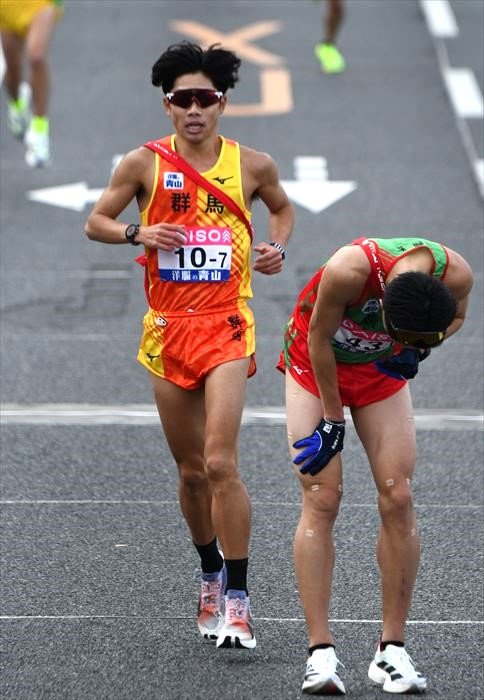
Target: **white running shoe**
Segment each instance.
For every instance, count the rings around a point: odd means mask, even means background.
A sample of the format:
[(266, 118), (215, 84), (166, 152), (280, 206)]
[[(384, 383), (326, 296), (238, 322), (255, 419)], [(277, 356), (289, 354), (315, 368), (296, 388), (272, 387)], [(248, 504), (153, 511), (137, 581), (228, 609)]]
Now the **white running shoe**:
[(217, 648), (239, 648), (252, 649), (256, 647), (256, 642), (252, 618), (250, 610), (250, 600), (248, 595), (244, 591), (236, 590), (227, 590), (225, 598), (225, 617), (224, 624), (219, 633), (217, 640)]
[(207, 640), (216, 640), (219, 632), (224, 622), (225, 600), (226, 569), (225, 564), (220, 572), (212, 574), (202, 574), (200, 598), (198, 607), (197, 620), (199, 630), (201, 635)]
[(26, 148), (25, 159), (27, 164), (31, 167), (43, 167), (49, 164), (51, 158), (50, 151), (49, 133), (39, 133), (33, 130), (31, 126), (30, 126), (25, 135), (25, 139), (24, 140)]
[(369, 667), (368, 676), (374, 683), (382, 686), (383, 691), (390, 693), (416, 694), (425, 692), (426, 688), (426, 679), (421, 673), (416, 670), (412, 660), (406, 651), (404, 647), (388, 644), (384, 651), (380, 651), (379, 645), (374, 658)]
[(308, 659), (306, 667), (306, 671), (302, 688), (303, 693), (318, 695), (345, 695), (345, 688), (343, 683), (337, 672), (338, 665), (342, 665), (337, 658), (334, 647), (329, 647), (325, 649), (316, 649)]
[(20, 108), (10, 100), (7, 109), (7, 123), (10, 130), (14, 137), (20, 140), (23, 140), (31, 119), (30, 107), (31, 95), (31, 89), (29, 83), (23, 82), (20, 85), (18, 95), (21, 106)]

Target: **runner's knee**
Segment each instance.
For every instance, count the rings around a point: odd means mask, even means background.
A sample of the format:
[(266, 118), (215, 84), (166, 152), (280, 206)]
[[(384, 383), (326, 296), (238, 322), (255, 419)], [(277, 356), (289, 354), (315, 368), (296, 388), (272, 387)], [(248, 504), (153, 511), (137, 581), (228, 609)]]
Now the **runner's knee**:
[(380, 489), (378, 502), (380, 514), (383, 522), (388, 520), (393, 521), (405, 521), (413, 511), (413, 501), (410, 480), (400, 477), (397, 479), (388, 478), (383, 487)]
[(208, 480), (203, 467), (203, 463), (196, 465), (185, 462), (178, 463), (180, 486), (187, 494), (194, 495), (207, 489), (208, 487)]
[(305, 514), (309, 514), (319, 520), (324, 520), (330, 522), (334, 522), (339, 512), (339, 507), (342, 495), (342, 487), (336, 489), (318, 484), (312, 484), (304, 488), (303, 507)]
[(34, 70), (47, 67), (46, 56), (44, 49), (34, 49), (29, 49), (28, 56), (28, 60), (31, 68)]
[(221, 483), (238, 478), (237, 469), (237, 463), (234, 455), (220, 451), (206, 455), (205, 466), (206, 474), (210, 483), (214, 486)]

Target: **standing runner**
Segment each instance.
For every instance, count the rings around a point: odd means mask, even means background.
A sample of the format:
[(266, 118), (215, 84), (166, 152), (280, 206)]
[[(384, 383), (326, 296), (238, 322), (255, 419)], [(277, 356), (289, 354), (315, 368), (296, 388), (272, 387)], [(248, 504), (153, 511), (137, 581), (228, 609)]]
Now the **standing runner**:
[(302, 489), (302, 512), (294, 540), (295, 569), (309, 637), (309, 654), (302, 692), (320, 695), (340, 695), (345, 693), (328, 618), (334, 559), (333, 529), (342, 495), (342, 454), (345, 426), (343, 406), (349, 406), (354, 425), (368, 458), (377, 489), (381, 526), (376, 548), (381, 577), (383, 628), (377, 650), (368, 672), (369, 678), (390, 693), (420, 693), (426, 689), (426, 679), (416, 669), (404, 646), (404, 632), (419, 562), (419, 538), (412, 498), (411, 482), (416, 460), (416, 437), (408, 380), (417, 374), (419, 362), (427, 358), (431, 350), (462, 328), (473, 278), (469, 265), (458, 253), (438, 243), (418, 238), (370, 239), (362, 238), (337, 250), (304, 287), (286, 327), (285, 344), (278, 366), (286, 375), (286, 405), (289, 448)]
[[(135, 149), (124, 157), (87, 221), (86, 232), (90, 239), (107, 243), (144, 245), (148, 303), (138, 360), (148, 369), (164, 433), (179, 470), (180, 506), (201, 559), (202, 579), (197, 623), (203, 637), (216, 640), (219, 647), (252, 648), (256, 645), (247, 586), (248, 553), (251, 518), (250, 499), (238, 471), (238, 442), (247, 378), (255, 372), (255, 331), (253, 315), (247, 303), (251, 296), (251, 205), (256, 198), (262, 200), (269, 210), (269, 242), (253, 246), (257, 256), (252, 269), (269, 276), (280, 272), (293, 225), (293, 209), (279, 181), (276, 165), (272, 158), (218, 134), (218, 123), (227, 103), (226, 91), (237, 83), (240, 61), (234, 53), (214, 45), (206, 50), (195, 44), (186, 42), (168, 47), (152, 68), (152, 84), (162, 89), (164, 107), (173, 124), (174, 134)], [(140, 211), (140, 223), (122, 223), (116, 219), (135, 197)]]

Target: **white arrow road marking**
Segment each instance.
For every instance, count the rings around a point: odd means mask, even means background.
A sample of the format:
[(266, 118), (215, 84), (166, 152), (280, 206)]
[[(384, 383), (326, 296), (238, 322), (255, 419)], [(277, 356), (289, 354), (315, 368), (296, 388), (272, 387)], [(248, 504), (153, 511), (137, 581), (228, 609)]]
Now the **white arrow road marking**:
[[(299, 156), (294, 159), (295, 180), (281, 182), (288, 196), (292, 201), (313, 213), (317, 214), (352, 192), (357, 188), (357, 183), (349, 181), (330, 181), (328, 177), (327, 162), (324, 157), (307, 157)], [(26, 192), (29, 200), (80, 212), (84, 210), (86, 204), (96, 202), (103, 193), (103, 189), (90, 189), (85, 181)], [(112, 160), (112, 171), (116, 168), (124, 154), (116, 154)]]
[(327, 160), (322, 157), (309, 157), (299, 156), (294, 159), (294, 168), (296, 180), (292, 181), (282, 181), (281, 183), (287, 194), (292, 201), (313, 213), (319, 213), (355, 190), (357, 186), (355, 182), (347, 181), (329, 181), (328, 177)]
[(295, 203), (305, 208), (315, 214), (319, 213), (355, 190), (357, 186), (355, 182), (332, 182), (325, 180), (309, 180), (307, 181), (282, 181), (281, 183), (289, 198)]
[[(290, 199), (297, 204), (314, 213), (318, 213), (327, 208), (353, 191), (357, 186), (355, 182), (336, 181), (332, 182), (324, 179), (307, 179), (309, 180), (282, 181), (281, 183)], [(102, 194), (103, 189), (89, 189), (85, 182), (80, 182), (67, 185), (34, 190), (27, 193), (27, 198), (32, 201), (80, 212), (84, 210), (86, 204), (96, 202)]]
[(29, 200), (64, 208), (80, 212), (84, 210), (86, 204), (96, 202), (104, 190), (102, 189), (89, 189), (87, 183), (83, 182), (78, 182), (65, 185), (30, 191), (26, 194)]

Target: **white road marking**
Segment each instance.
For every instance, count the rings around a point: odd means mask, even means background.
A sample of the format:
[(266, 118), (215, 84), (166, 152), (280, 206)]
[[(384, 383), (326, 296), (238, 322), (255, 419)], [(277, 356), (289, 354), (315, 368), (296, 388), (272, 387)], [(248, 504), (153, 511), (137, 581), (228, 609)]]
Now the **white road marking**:
[(478, 84), (473, 72), (467, 69), (460, 69), (448, 68), (444, 70), (444, 80), (456, 114), (462, 118), (482, 118), (484, 115), (484, 100)]
[[(20, 424), (39, 425), (154, 425), (159, 426), (159, 418), (155, 406), (148, 404), (134, 404), (116, 405), (47, 403), (43, 404), (25, 404), (5, 403), (0, 406), (0, 422), (4, 425)], [(484, 414), (478, 411), (470, 410), (438, 409), (415, 409), (414, 413), (417, 429), (454, 430), (482, 430), (484, 426)], [(266, 425), (281, 426), (287, 423), (284, 406), (269, 406), (265, 407), (245, 407), (241, 424), (246, 425)], [(346, 410), (345, 419), (351, 424), (351, 414)]]
[(449, 95), (454, 111), (457, 127), (466, 153), (470, 163), (472, 172), (480, 194), (484, 199), (484, 168), (482, 159), (478, 155), (466, 118), (482, 118), (483, 104), (482, 94), (474, 75), (467, 69), (453, 69), (450, 65), (445, 39), (451, 39), (456, 37), (459, 31), (453, 13), (447, 0), (420, 0), (420, 5), (427, 22), (429, 32), (433, 40), (441, 75)]
[(452, 9), (447, 0), (421, 0), (421, 6), (424, 13), (429, 31), (433, 36), (444, 38), (454, 38), (460, 33)]
[(294, 158), (294, 169), (296, 180), (327, 180), (329, 177), (326, 158), (319, 156), (299, 156)]
[(288, 196), (293, 202), (315, 214), (319, 213), (349, 194), (357, 188), (357, 183), (350, 181), (330, 181), (328, 172), (327, 161), (323, 156), (297, 156), (293, 160), (295, 180), (290, 181), (282, 180), (281, 183)]
[(77, 182), (68, 184), (28, 191), (26, 197), (31, 201), (38, 202), (54, 206), (73, 210), (79, 212), (83, 211), (87, 203), (91, 203), (96, 202), (104, 191), (102, 188), (90, 189), (86, 182)]
[(474, 170), (476, 179), (480, 185), (480, 190), (484, 193), (484, 159), (476, 159), (474, 163)]
[[(134, 620), (191, 620), (196, 619), (192, 616), (150, 615), (80, 615), (0, 615), (0, 620), (80, 620), (111, 619)], [(405, 624), (412, 625), (483, 625), (484, 621), (480, 620), (408, 620)], [(357, 623), (368, 624), (382, 624), (382, 619), (362, 619), (340, 618), (333, 618), (328, 621), (334, 623), (353, 624)], [(286, 618), (272, 617), (256, 617), (253, 618), (259, 621), (289, 623), (289, 622), (302, 623), (306, 621), (301, 617)]]
[[(94, 506), (116, 505), (125, 506), (145, 505), (162, 507), (171, 506), (179, 508), (179, 500), (154, 500), (100, 499), (96, 500), (82, 499), (20, 499), (18, 500), (6, 499), (0, 501), (0, 505), (27, 506), (36, 506), (40, 505), (57, 506), (83, 505)], [(414, 503), (414, 509), (445, 510), (482, 510), (481, 504), (436, 504)], [(251, 502), (254, 507), (296, 508), (300, 509), (300, 502), (263, 501), (259, 501), (252, 499)], [(375, 510), (376, 502), (368, 503), (343, 502), (339, 508), (348, 510), (353, 509), (368, 509)], [(114, 545), (117, 546), (128, 546), (126, 545)]]

